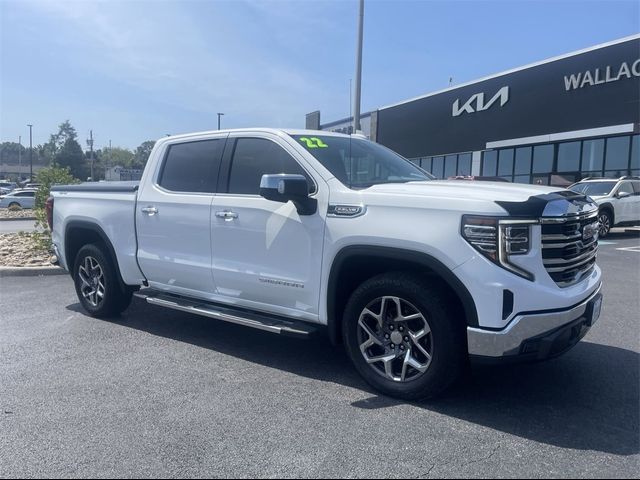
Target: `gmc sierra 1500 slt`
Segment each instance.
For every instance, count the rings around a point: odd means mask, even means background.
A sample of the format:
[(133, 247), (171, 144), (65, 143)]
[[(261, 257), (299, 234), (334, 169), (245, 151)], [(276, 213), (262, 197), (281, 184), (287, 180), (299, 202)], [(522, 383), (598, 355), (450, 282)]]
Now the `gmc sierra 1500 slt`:
[(277, 333), (306, 337), (322, 327), (334, 343), (343, 343), (356, 369), (372, 386), (389, 395), (410, 399), (432, 397), (450, 386), (471, 358), (483, 360), (544, 359), (563, 353), (578, 342), (598, 318), (601, 306), (601, 272), (596, 263), (599, 209), (588, 196), (568, 190), (510, 183), (439, 181), (389, 149), (360, 137), (306, 130), (244, 129), (165, 137), (156, 143), (140, 182), (92, 183), (54, 187), (47, 205), (54, 249), (60, 265), (71, 273), (81, 304), (91, 316), (107, 317), (124, 311), (135, 294), (149, 303)]

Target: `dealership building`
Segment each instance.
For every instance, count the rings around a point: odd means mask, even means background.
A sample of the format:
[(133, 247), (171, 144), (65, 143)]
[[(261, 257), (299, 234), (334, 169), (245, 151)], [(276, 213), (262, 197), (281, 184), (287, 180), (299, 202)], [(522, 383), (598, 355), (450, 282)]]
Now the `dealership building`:
[[(361, 121), (363, 133), (372, 139), (398, 152), (440, 178), (461, 175), (499, 176), (514, 182), (565, 186), (582, 178), (595, 176), (614, 177), (640, 174), (640, 34), (549, 59), (384, 107), (364, 114)], [(311, 112), (306, 119), (307, 128), (350, 133), (352, 128), (350, 118), (324, 124), (320, 122), (320, 112)]]

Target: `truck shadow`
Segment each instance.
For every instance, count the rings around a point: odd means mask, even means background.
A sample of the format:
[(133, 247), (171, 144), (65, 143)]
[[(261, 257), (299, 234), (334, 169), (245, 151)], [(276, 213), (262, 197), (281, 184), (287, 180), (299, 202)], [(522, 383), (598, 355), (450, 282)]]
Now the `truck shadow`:
[[(443, 397), (436, 400), (412, 403), (414, 407), (436, 412), (541, 443), (566, 448), (598, 451), (619, 455), (632, 455), (640, 452), (640, 355), (634, 351), (583, 341), (565, 356), (545, 363), (500, 367), (474, 367), (469, 374)], [(344, 385), (371, 393), (372, 397), (352, 403), (353, 408), (370, 409), (390, 408), (407, 403), (378, 395), (359, 378), (342, 349), (332, 347), (323, 335), (309, 340), (291, 339), (184, 313), (153, 307), (135, 299), (133, 304), (121, 317), (110, 321), (120, 325), (200, 347), (301, 376)], [(66, 308), (82, 313), (79, 303)]]

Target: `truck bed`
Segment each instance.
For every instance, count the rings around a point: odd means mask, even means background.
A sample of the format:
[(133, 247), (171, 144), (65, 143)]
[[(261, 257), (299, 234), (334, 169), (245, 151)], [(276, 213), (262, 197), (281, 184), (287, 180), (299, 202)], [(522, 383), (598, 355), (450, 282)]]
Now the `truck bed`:
[[(103, 238), (111, 243), (124, 283), (138, 286), (144, 279), (136, 261), (137, 246), (135, 226), (135, 212), (139, 182), (123, 181), (125, 182), (96, 182), (71, 185), (56, 185), (51, 188), (51, 194), (54, 199), (54, 225), (60, 225), (54, 229), (54, 242), (60, 247), (58, 254), (61, 266), (70, 271), (73, 267), (74, 258), (67, 258), (69, 250), (65, 244), (65, 232), (89, 228), (94, 230)], [(73, 241), (75, 234), (69, 237)]]

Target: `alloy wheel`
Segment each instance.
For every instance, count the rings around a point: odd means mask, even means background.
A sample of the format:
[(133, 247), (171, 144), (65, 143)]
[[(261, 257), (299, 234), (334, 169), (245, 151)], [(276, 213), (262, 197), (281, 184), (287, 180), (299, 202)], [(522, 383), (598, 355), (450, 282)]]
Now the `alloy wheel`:
[(392, 296), (384, 296), (376, 299), (368, 304), (362, 311), (358, 319), (357, 332), (358, 343), (362, 354), (367, 363), (378, 373), (386, 378), (395, 382), (404, 382), (416, 379), (421, 376), (428, 370), (431, 363), (433, 352), (433, 340), (430, 326), (424, 315), (411, 303), (401, 298)]
[(602, 237), (606, 236), (609, 232), (611, 227), (609, 215), (605, 213), (601, 213), (599, 217), (600, 228), (599, 235)]
[(82, 296), (94, 307), (98, 307), (104, 299), (105, 291), (105, 281), (103, 269), (95, 258), (91, 256), (86, 256), (78, 271), (78, 276), (82, 283), (80, 287)]

